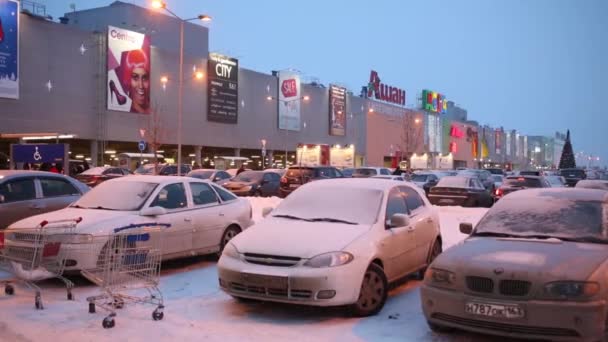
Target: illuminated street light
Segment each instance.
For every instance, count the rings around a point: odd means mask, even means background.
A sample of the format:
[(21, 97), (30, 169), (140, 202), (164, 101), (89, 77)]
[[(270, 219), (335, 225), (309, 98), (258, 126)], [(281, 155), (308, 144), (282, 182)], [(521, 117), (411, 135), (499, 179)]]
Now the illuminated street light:
[(203, 79), (204, 77), (204, 76), (203, 72), (197, 71), (195, 74), (195, 78), (199, 80)]

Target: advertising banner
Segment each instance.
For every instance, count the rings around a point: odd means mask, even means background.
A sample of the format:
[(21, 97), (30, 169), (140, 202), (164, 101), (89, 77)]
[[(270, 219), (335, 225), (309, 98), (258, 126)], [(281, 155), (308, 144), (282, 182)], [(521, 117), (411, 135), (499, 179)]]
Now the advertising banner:
[(279, 129), (298, 131), (300, 130), (300, 126), (301, 88), (299, 75), (295, 73), (287, 71), (281, 71), (279, 74), (279, 78), (278, 115)]
[(341, 87), (333, 85), (330, 85), (329, 90), (329, 98), (330, 130), (329, 134), (336, 136), (344, 136), (346, 129), (346, 88)]
[(419, 155), (413, 154), (410, 158), (410, 168), (415, 170), (422, 169), (428, 169), (429, 165), (428, 164), (428, 156), (427, 154)]
[(208, 69), (208, 103), (207, 120), (222, 123), (236, 124), (238, 120), (238, 59), (228, 57), (213, 53), (209, 54)]
[(353, 168), (355, 161), (355, 149), (353, 145), (346, 147), (332, 147), (330, 150), (330, 165), (337, 168)]
[(17, 2), (12, 0), (0, 0), (0, 98), (19, 99), (19, 31), (19, 7)]
[(108, 25), (107, 72), (107, 106), (109, 110), (146, 114), (150, 114), (150, 79), (151, 75), (150, 44), (149, 36)]

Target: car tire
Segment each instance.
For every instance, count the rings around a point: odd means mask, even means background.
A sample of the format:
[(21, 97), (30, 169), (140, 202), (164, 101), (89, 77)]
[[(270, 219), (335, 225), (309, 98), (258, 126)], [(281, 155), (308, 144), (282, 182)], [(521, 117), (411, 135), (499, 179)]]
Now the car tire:
[(449, 333), (454, 331), (456, 329), (449, 327), (445, 326), (434, 323), (427, 320), (427, 325), (429, 326), (430, 330), (436, 333)]
[(427, 269), (431, 264), (437, 256), (438, 257), (442, 252), (442, 245), (439, 239), (436, 239), (433, 244), (427, 258), (427, 266), (419, 270), (416, 274), (416, 279), (419, 280), (423, 280)]
[(220, 243), (220, 250), (217, 255), (221, 255), (221, 254), (223, 250), (230, 240), (240, 233), (242, 231), (241, 230), (238, 226), (232, 225), (226, 229), (222, 235), (222, 237)]
[(362, 282), (358, 300), (349, 307), (349, 310), (352, 315), (356, 317), (363, 317), (375, 315), (382, 309), (387, 299), (388, 287), (388, 282), (383, 270), (381, 267), (375, 264), (370, 264), (364, 275)]

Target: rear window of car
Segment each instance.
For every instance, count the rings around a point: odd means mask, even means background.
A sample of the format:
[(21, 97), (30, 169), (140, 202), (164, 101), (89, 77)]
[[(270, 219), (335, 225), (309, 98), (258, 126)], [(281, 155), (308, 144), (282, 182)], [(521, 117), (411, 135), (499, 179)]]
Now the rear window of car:
[(367, 176), (372, 176), (377, 175), (377, 171), (375, 169), (361, 168), (359, 169), (355, 169), (353, 173), (353, 177), (354, 175)]
[(564, 170), (560, 170), (560, 175), (566, 177), (571, 177), (582, 178), (585, 176), (585, 172), (583, 170), (577, 169), (562, 169)]
[(300, 176), (309, 177), (313, 177), (315, 171), (311, 168), (290, 168), (286, 173), (286, 177), (302, 177)]
[(543, 186), (542, 185), (540, 179), (527, 178), (521, 177), (517, 177), (519, 178), (509, 178), (503, 183), (510, 186), (532, 187), (538, 188)]

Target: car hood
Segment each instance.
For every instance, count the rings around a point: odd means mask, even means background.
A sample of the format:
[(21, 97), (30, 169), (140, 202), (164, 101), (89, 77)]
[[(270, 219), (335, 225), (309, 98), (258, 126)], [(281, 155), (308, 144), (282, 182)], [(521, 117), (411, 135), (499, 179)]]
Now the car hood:
[(323, 253), (340, 251), (356, 239), (370, 230), (370, 225), (351, 225), (338, 223), (320, 222), (309, 222), (278, 218), (267, 218), (235, 237), (232, 242), (240, 253), (252, 253), (283, 256), (290, 256), (304, 258), (310, 258)]
[(518, 279), (541, 280), (545, 282), (557, 280), (586, 280), (608, 257), (608, 248), (601, 244), (567, 242), (554, 239), (547, 240), (531, 239), (515, 239), (484, 237), (471, 237), (440, 255), (432, 266), (464, 275), (489, 275), (498, 270), (504, 271), (504, 276)]
[[(140, 216), (137, 211), (120, 211), (72, 208), (68, 207), (60, 210), (30, 217), (14, 223), (8, 227), (9, 229), (34, 228), (38, 226), (42, 221), (52, 221), (82, 218), (81, 222), (77, 226), (75, 232), (83, 234), (107, 234), (111, 233), (113, 229), (123, 227), (132, 224), (136, 224), (148, 222), (157, 222), (154, 218)], [(164, 222), (161, 218), (158, 222)]]

